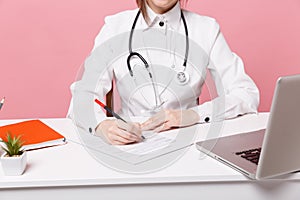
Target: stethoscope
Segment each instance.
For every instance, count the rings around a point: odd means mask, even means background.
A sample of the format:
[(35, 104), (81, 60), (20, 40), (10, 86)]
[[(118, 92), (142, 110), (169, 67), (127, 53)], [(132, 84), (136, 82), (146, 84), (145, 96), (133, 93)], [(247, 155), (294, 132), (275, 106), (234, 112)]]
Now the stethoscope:
[[(143, 62), (151, 80), (153, 87), (155, 95), (156, 97), (156, 92), (157, 93), (155, 88), (151, 71), (149, 69), (149, 65), (145, 58), (139, 53), (132, 50), (132, 43), (133, 35), (139, 16), (141, 12), (139, 10), (134, 20), (131, 30), (129, 40), (129, 55), (127, 59), (127, 64), (129, 72), (131, 77), (134, 77), (133, 71), (130, 62), (131, 58), (135, 56), (137, 57)], [(185, 55), (183, 65), (183, 70), (177, 71), (176, 76), (177, 82), (181, 85), (185, 85), (189, 80), (189, 75), (186, 71), (187, 62), (189, 51), (189, 40), (187, 24), (184, 16), (182, 10), (181, 13), (181, 19), (182, 19), (185, 31), (186, 47), (185, 51)], [(155, 98), (156, 102), (156, 107), (158, 107), (158, 105), (157, 98)]]
[[(152, 79), (152, 75), (149, 69), (149, 65), (145, 58), (140, 54), (138, 52), (134, 52), (132, 49), (132, 42), (134, 30), (138, 19), (140, 14), (140, 11), (138, 11), (131, 29), (129, 40), (129, 55), (127, 59), (127, 64), (130, 75), (133, 77), (133, 72), (130, 63), (130, 61), (133, 56), (137, 56), (144, 64), (146, 69), (148, 72), (151, 79)], [(187, 24), (184, 16), (182, 10), (181, 12), (181, 17), (184, 25), (185, 31), (186, 45), (185, 56), (183, 64), (183, 69), (182, 71), (178, 71), (176, 77), (181, 84), (185, 84), (188, 82), (189, 76), (186, 72), (186, 68), (189, 51), (189, 41)]]

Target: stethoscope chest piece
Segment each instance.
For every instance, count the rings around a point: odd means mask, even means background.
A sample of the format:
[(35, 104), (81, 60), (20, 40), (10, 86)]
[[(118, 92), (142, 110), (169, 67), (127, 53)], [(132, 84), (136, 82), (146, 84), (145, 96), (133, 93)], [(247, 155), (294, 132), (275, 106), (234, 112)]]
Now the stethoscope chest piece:
[(185, 71), (179, 71), (178, 73), (177, 71), (176, 78), (177, 82), (181, 85), (184, 85), (188, 83), (189, 81), (189, 74)]

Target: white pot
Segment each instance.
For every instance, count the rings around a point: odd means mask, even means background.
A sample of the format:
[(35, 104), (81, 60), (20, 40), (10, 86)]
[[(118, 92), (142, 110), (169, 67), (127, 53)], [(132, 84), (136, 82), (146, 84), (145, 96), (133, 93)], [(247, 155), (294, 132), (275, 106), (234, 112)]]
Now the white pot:
[(15, 175), (19, 175), (23, 174), (24, 171), (26, 167), (27, 159), (27, 154), (25, 150), (21, 156), (13, 157), (5, 157), (6, 153), (4, 153), (1, 157), (1, 163), (3, 171), (5, 175), (13, 176)]

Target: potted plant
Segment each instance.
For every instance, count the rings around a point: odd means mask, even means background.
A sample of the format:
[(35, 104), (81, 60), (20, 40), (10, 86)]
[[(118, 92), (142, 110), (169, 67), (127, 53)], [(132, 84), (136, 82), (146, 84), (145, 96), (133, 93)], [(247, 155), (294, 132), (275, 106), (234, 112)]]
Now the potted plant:
[(19, 175), (23, 174), (24, 171), (26, 166), (26, 151), (23, 150), (23, 143), (20, 136), (16, 137), (17, 136), (11, 136), (10, 132), (7, 135), (7, 139), (6, 141), (2, 140), (1, 142), (5, 145), (2, 145), (2, 149), (5, 151), (3, 155), (1, 155), (1, 162), (4, 174), (7, 175)]

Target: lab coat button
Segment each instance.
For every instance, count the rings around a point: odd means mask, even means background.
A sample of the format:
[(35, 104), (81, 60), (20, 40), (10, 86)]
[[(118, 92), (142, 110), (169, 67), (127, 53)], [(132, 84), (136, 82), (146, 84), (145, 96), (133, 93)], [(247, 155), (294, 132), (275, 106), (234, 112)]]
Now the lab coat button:
[(209, 116), (208, 118), (207, 116), (204, 120), (205, 122), (209, 122), (210, 120)]
[(160, 21), (159, 24), (161, 27), (164, 26), (164, 22), (162, 21)]

